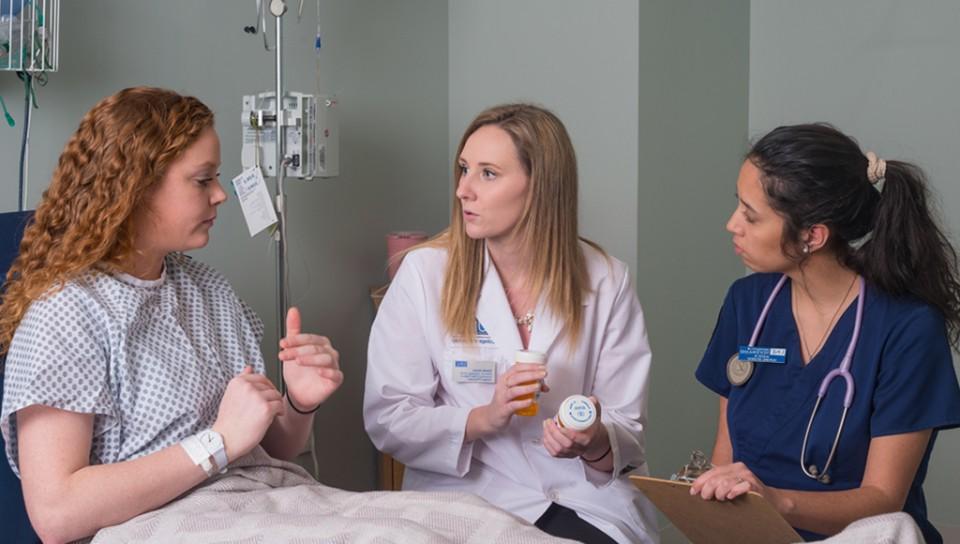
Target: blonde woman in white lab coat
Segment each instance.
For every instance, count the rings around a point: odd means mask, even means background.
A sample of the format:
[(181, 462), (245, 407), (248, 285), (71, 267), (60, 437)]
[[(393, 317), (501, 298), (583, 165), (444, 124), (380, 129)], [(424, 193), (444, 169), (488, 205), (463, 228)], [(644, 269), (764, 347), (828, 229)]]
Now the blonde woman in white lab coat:
[[(379, 310), (370, 338), (364, 407), (365, 426), (376, 447), (405, 463), (404, 490), (459, 490), (475, 494), (557, 536), (588, 542), (657, 542), (654, 509), (621, 474), (627, 466), (646, 472), (644, 441), (650, 354), (642, 312), (625, 265), (577, 235), (577, 163), (569, 136), (559, 118), (539, 107), (514, 103), (482, 111), (461, 138), (454, 168), (456, 189), (450, 228), (407, 254)], [(561, 428), (552, 420), (564, 398), (573, 394), (591, 395), (602, 409), (596, 424), (582, 432)], [(513, 364), (515, 352), (521, 348), (546, 353), (546, 364)], [(534, 380), (543, 381), (538, 413), (532, 417), (513, 415), (534, 402), (518, 398), (541, 388)]]

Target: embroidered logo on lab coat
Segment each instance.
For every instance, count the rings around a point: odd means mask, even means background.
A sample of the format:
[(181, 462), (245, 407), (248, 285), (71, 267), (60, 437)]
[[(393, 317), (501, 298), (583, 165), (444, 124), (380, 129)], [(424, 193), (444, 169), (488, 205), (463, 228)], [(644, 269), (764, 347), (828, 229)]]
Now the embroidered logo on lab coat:
[[(476, 319), (475, 339), (473, 344), (478, 345), (494, 346), (495, 344), (490, 335), (480, 322)], [(464, 345), (471, 344), (462, 336), (452, 336), (451, 339), (453, 344), (458, 345)]]
[(476, 319), (476, 340), (478, 344), (487, 345), (493, 345), (494, 343), (492, 339), (489, 334), (480, 322)]

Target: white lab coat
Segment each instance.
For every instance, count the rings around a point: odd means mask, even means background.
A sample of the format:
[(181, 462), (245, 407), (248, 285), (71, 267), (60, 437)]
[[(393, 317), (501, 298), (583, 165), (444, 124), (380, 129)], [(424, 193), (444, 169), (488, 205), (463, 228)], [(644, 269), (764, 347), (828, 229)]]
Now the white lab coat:
[(549, 392), (542, 394), (537, 417), (513, 416), (507, 429), (498, 434), (472, 442), (464, 442), (467, 417), (472, 408), (491, 402), (494, 385), (456, 382), (452, 377), (453, 359), (474, 358), (497, 361), (497, 377), (508, 369), (522, 343), (498, 273), (487, 257), (487, 270), (477, 309), (478, 330), (483, 327), (476, 343), (467, 345), (446, 333), (439, 311), (447, 251), (433, 248), (420, 249), (407, 254), (379, 309), (370, 335), (364, 404), (365, 427), (376, 447), (405, 463), (404, 490), (468, 491), (533, 523), (554, 502), (577, 511), (580, 516), (620, 542), (658, 542), (655, 508), (625, 478), (594, 470), (581, 460), (553, 458), (542, 444), (542, 420), (555, 415), (561, 402), (571, 394), (595, 395), (602, 405), (602, 421), (610, 434), (615, 475), (629, 465), (646, 475), (644, 432), (651, 356), (641, 309), (624, 264), (582, 243), (590, 278), (591, 292), (585, 295), (583, 332), (574, 351), (570, 351), (559, 319), (540, 300), (528, 348), (547, 353)]

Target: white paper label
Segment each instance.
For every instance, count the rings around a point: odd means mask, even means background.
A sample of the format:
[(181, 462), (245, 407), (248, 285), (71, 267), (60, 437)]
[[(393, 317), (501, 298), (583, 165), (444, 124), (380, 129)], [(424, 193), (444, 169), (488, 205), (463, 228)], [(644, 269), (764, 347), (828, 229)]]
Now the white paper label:
[(233, 178), (232, 182), (250, 233), (252, 237), (278, 221), (275, 209), (260, 168), (254, 165)]

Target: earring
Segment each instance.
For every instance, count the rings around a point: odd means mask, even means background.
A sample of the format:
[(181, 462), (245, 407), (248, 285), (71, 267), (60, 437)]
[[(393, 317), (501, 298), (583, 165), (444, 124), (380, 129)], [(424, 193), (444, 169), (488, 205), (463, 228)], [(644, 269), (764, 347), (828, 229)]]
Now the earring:
[(805, 254), (809, 254), (810, 250), (810, 248), (809, 244), (804, 244), (802, 248), (802, 252)]

